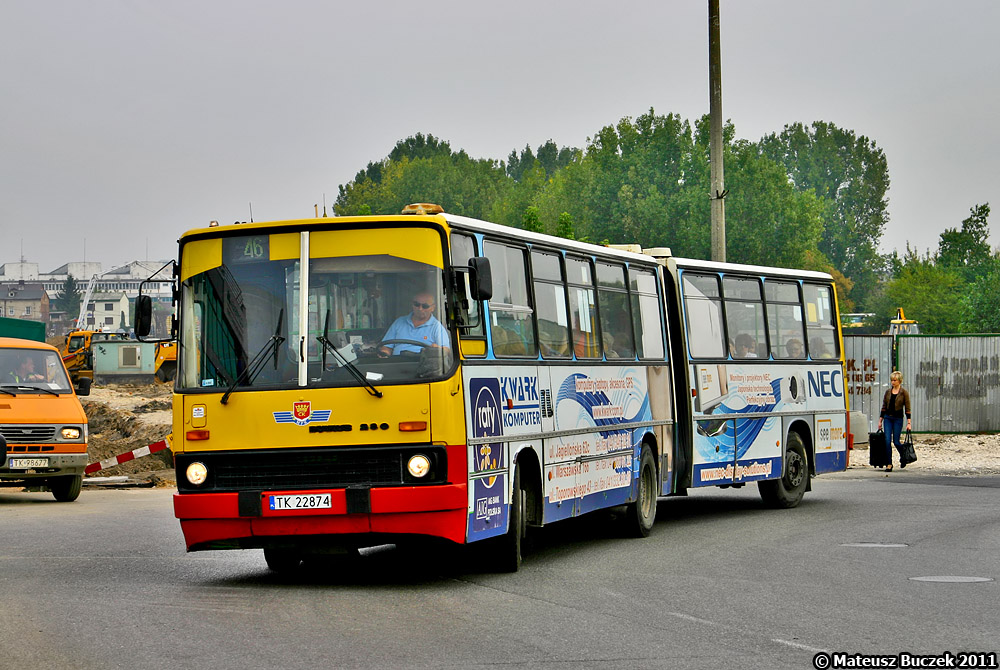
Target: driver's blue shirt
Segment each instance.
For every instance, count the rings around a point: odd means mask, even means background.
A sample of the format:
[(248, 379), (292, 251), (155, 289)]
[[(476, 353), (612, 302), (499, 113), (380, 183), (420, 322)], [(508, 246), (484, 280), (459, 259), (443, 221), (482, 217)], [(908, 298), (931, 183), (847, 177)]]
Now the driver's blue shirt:
[[(412, 340), (446, 347), (450, 347), (450, 336), (446, 328), (432, 315), (426, 322), (419, 326), (413, 324), (412, 313), (397, 318), (391, 325), (383, 338), (383, 342), (387, 340)], [(425, 347), (402, 343), (383, 345), (393, 350), (393, 356), (404, 351), (419, 353)]]

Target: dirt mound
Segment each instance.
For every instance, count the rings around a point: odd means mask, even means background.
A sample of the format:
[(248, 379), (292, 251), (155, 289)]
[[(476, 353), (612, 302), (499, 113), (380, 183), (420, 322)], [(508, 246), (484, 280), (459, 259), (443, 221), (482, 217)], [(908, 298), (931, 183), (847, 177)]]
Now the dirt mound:
[[(88, 457), (90, 462), (103, 460), (161, 441), (170, 431), (169, 425), (147, 423), (136, 416), (136, 412), (152, 412), (170, 408), (170, 401), (153, 400), (140, 406), (156, 405), (152, 408), (131, 410), (115, 408), (104, 402), (87, 402), (84, 406), (89, 425)], [(148, 456), (93, 473), (94, 476), (112, 476), (145, 472), (173, 467), (172, 453), (167, 449)]]
[(136, 407), (132, 411), (138, 414), (141, 413), (147, 413), (166, 410), (167, 411), (172, 410), (172, 400), (152, 400)]

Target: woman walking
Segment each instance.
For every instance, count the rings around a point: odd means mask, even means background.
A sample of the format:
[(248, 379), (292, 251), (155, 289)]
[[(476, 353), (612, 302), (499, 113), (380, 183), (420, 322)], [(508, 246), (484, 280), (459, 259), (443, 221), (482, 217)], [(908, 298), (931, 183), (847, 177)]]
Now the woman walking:
[[(883, 429), (883, 420), (885, 424), (886, 439), (890, 446), (889, 463), (886, 468), (887, 473), (893, 470), (892, 459), (892, 450), (890, 445), (894, 444), (898, 451), (901, 447), (901, 433), (905, 413), (906, 430), (911, 431), (911, 409), (909, 393), (902, 386), (902, 373), (898, 371), (893, 371), (890, 376), (890, 387), (885, 393), (880, 414), (879, 429)], [(900, 466), (905, 468), (905, 463)]]

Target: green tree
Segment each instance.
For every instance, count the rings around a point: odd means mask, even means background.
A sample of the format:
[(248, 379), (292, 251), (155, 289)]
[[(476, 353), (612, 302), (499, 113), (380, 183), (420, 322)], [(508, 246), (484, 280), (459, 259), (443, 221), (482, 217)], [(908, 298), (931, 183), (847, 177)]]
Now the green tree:
[(801, 268), (821, 254), (816, 251), (822, 235), (825, 206), (811, 191), (798, 191), (788, 181), (783, 167), (761, 153), (756, 145), (743, 141), (733, 143), (726, 156), (726, 187), (729, 191), (726, 201), (726, 232), (727, 260), (733, 262), (796, 268)]
[(530, 206), (524, 211), (521, 228), (527, 231), (539, 233), (544, 232), (541, 222), (538, 215), (538, 208), (535, 206)]
[(562, 212), (559, 216), (557, 226), (556, 235), (565, 239), (574, 240), (575, 238), (574, 228), (572, 216), (567, 212)]
[(942, 267), (929, 255), (921, 257), (908, 248), (900, 274), (888, 282), (885, 291), (886, 305), (894, 316), (896, 308), (902, 307), (907, 317), (919, 321), (923, 332), (934, 334), (955, 333), (962, 331), (963, 315), (962, 298), (965, 292), (966, 285), (959, 273), (954, 270)]
[(82, 293), (78, 283), (72, 274), (68, 274), (66, 279), (63, 283), (59, 297), (55, 301), (57, 310), (64, 312), (69, 316), (74, 318), (79, 314), (82, 297)]
[(824, 121), (816, 121), (808, 128), (800, 123), (788, 124), (781, 133), (765, 136), (760, 142), (761, 152), (784, 166), (791, 181), (800, 192), (813, 189), (818, 197), (831, 204), (824, 214), (824, 226), (819, 248), (834, 265), (855, 281), (858, 302), (864, 303), (868, 293), (876, 284), (879, 263), (877, 249), (888, 220), (888, 197), (889, 179), (887, 163), (884, 153), (873, 140)]
[(634, 119), (626, 116), (615, 125), (602, 128), (589, 142), (586, 152), (589, 173), (586, 188), (583, 192), (583, 210), (577, 223), (578, 232), (589, 238), (639, 243), (645, 246), (669, 245), (687, 250), (695, 246), (688, 241), (691, 221), (688, 217), (671, 216), (670, 201), (686, 189), (694, 147), (691, 125), (676, 115), (658, 115), (652, 110)]
[(985, 264), (984, 272), (978, 279), (968, 286), (962, 299), (962, 319), (961, 328), (963, 332), (978, 333), (1000, 333), (1000, 311), (997, 307), (997, 297), (1000, 293), (1000, 259), (994, 258)]
[(373, 214), (397, 214), (407, 204), (415, 202), (432, 202), (440, 205), (448, 212), (461, 215), (484, 218), (492, 211), (496, 202), (507, 198), (510, 188), (508, 179), (497, 161), (472, 159), (463, 151), (453, 153), (449, 151), (426, 157), (412, 159), (405, 155), (397, 160), (388, 158), (381, 162), (381, 179), (377, 182), (361, 172), (354, 181), (340, 187), (334, 210), (339, 215), (351, 215), (359, 213), (366, 204)]
[(947, 228), (940, 236), (937, 261), (942, 267), (958, 271), (967, 282), (974, 282), (982, 272), (991, 270), (989, 265), (992, 257), (991, 249), (988, 239), (989, 235), (988, 218), (990, 211), (989, 203), (970, 208), (970, 216), (963, 220), (961, 230), (954, 228)]

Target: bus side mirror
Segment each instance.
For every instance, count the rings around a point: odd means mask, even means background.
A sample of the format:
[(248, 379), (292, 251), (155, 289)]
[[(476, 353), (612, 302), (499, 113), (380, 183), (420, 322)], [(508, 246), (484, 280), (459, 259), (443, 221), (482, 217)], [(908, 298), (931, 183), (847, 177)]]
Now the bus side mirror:
[(469, 259), (469, 266), (471, 270), (471, 281), (472, 299), (477, 300), (488, 300), (492, 298), (493, 292), (493, 286), (491, 268), (489, 259), (485, 257), (474, 257)]
[(150, 296), (144, 295), (140, 295), (136, 301), (135, 333), (140, 338), (150, 335), (152, 316), (152, 300)]
[(79, 377), (75, 390), (78, 396), (88, 396), (90, 395), (93, 379), (86, 377)]

